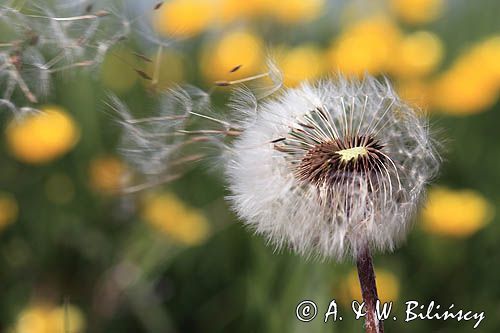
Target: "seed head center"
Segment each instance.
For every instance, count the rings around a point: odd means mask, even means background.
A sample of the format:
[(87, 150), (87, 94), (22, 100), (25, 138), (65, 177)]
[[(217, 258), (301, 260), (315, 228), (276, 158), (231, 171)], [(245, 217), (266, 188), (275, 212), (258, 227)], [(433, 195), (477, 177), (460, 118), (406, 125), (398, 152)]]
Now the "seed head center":
[[(350, 137), (323, 142), (316, 145), (308, 149), (306, 153), (302, 156), (300, 162), (295, 165), (295, 176), (300, 180), (320, 186), (325, 184), (334, 185), (347, 179), (351, 176), (356, 176), (373, 177), (376, 173), (385, 168), (386, 158), (383, 152), (384, 146), (372, 137), (359, 136), (354, 138)], [(282, 151), (287, 151), (285, 147)]]
[(346, 163), (352, 160), (356, 160), (360, 157), (362, 157), (368, 155), (368, 150), (363, 146), (359, 147), (355, 147), (341, 150), (335, 152), (340, 155), (341, 159), (342, 162)]

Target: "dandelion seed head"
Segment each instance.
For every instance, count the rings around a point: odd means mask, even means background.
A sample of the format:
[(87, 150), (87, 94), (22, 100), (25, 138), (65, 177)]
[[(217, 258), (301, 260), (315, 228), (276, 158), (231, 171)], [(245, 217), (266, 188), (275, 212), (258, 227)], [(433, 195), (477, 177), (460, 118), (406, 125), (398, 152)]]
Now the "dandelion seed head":
[(237, 104), (242, 133), (232, 145), (226, 169), (232, 194), (230, 198), (236, 211), (249, 227), (266, 237), (276, 248), (289, 247), (300, 254), (340, 260), (355, 254), (363, 245), (381, 251), (393, 250), (405, 237), (416, 209), (424, 192), (425, 186), (438, 170), (439, 159), (430, 136), (426, 119), (401, 101), (388, 82), (380, 82), (368, 76), (362, 81), (349, 80), (339, 77), (314, 84), (304, 83), (299, 88), (286, 90), (278, 97), (273, 97), (251, 108), (246, 108), (244, 103)]

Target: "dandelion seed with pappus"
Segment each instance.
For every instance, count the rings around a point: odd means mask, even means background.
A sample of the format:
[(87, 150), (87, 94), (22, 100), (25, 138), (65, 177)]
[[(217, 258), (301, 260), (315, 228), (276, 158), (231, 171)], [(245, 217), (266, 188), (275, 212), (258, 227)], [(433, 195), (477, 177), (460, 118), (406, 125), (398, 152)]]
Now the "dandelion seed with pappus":
[(54, 77), (58, 74), (73, 74), (80, 69), (92, 69), (96, 68), (110, 48), (119, 41), (114, 31), (107, 31), (106, 26), (110, 25), (105, 19), (110, 13), (105, 10), (93, 10), (91, 6), (82, 16), (79, 9), (74, 7), (68, 8), (59, 3), (50, 4), (39, 1), (23, 1), (16, 6), (12, 3), (0, 5), (0, 24), (4, 30), (3, 40), (0, 44), (0, 108), (6, 108), (13, 112), (17, 112), (20, 108), (15, 106), (14, 101), (21, 100), (31, 105), (44, 101), (50, 94)]
[(144, 176), (145, 180), (122, 190), (127, 193), (136, 192), (173, 181), (186, 171), (186, 164), (195, 162), (204, 158), (204, 152), (192, 152), (189, 148), (194, 145), (198, 146), (203, 142), (212, 140), (204, 132), (188, 131), (189, 123), (193, 115), (204, 116), (197, 112), (201, 108), (206, 109), (208, 95), (203, 91), (191, 86), (172, 88), (162, 92), (158, 97), (156, 112), (153, 116), (142, 118), (135, 118), (127, 105), (115, 96), (111, 96), (108, 105), (113, 113), (117, 115), (117, 122), (123, 130), (119, 151), (123, 157), (139, 176)]

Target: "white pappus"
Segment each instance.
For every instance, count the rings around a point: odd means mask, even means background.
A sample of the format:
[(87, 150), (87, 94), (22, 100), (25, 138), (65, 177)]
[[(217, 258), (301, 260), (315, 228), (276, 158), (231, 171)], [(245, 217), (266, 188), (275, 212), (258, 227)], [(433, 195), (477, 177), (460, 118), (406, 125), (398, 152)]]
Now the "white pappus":
[(299, 254), (340, 260), (357, 254), (365, 246), (378, 251), (392, 250), (405, 238), (418, 204), (424, 193), (425, 186), (437, 171), (440, 161), (431, 139), (426, 118), (409, 107), (398, 97), (387, 81), (380, 82), (370, 76), (360, 81), (337, 77), (312, 84), (306, 83), (295, 89), (285, 89), (280, 96), (265, 100), (255, 108), (236, 107), (242, 132), (230, 148), (226, 169), (234, 209), (250, 228), (263, 235), (277, 248), (289, 247)]

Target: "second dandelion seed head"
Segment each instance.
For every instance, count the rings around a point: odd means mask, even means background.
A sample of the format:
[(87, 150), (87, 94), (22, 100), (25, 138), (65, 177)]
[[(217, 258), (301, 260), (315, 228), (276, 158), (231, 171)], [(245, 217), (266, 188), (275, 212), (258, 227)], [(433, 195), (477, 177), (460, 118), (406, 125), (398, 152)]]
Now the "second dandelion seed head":
[(234, 207), (246, 223), (257, 232), (263, 234), (278, 248), (286, 246), (301, 254), (341, 259), (354, 255), (366, 246), (374, 250), (391, 250), (405, 237), (413, 215), (423, 193), (425, 185), (437, 170), (439, 161), (429, 136), (426, 120), (402, 102), (387, 82), (381, 83), (372, 78), (367, 78), (361, 82), (337, 78), (314, 84), (304, 84), (299, 88), (286, 91), (279, 97), (259, 105), (257, 110), (238, 109), (249, 120), (244, 122), (241, 137), (234, 143), (227, 169)]

